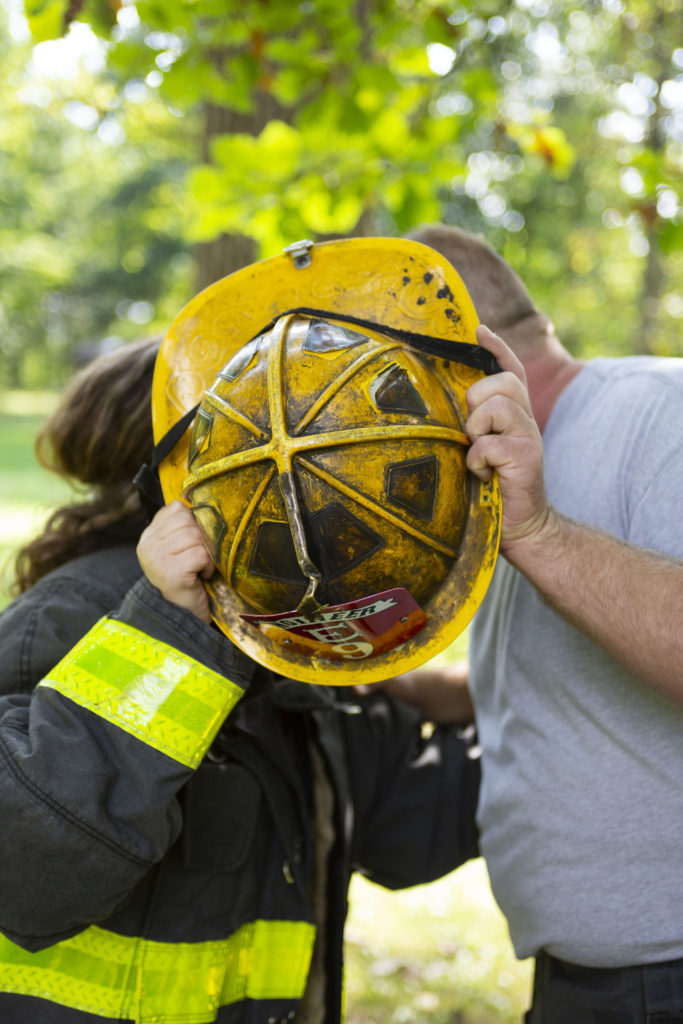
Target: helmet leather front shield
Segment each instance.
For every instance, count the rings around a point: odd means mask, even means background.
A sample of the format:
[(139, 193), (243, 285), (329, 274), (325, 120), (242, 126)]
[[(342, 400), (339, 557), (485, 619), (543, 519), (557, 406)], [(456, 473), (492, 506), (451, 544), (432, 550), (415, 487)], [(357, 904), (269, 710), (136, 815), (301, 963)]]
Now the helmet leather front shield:
[[(215, 623), (249, 656), (281, 674), (311, 682), (342, 685), (385, 678), (426, 662), (464, 629), (486, 591), (497, 553), (500, 503), (496, 482), (482, 484), (466, 470), (465, 391), (482, 373), (459, 364), (424, 356), (379, 331), (298, 314), (278, 316), (278, 310), (306, 304), (456, 340), (472, 341), (476, 317), (459, 278), (437, 253), (415, 242), (360, 239), (314, 246), (310, 266), (299, 269), (288, 255), (240, 271), (203, 292), (179, 315), (163, 345), (155, 378), (154, 407), (157, 438), (200, 399), (191, 438), (160, 467), (165, 500), (181, 497), (191, 506), (218, 570), (207, 584)], [(252, 330), (257, 314), (263, 325), (276, 323), (262, 334)], [(260, 298), (259, 314), (251, 307)]]

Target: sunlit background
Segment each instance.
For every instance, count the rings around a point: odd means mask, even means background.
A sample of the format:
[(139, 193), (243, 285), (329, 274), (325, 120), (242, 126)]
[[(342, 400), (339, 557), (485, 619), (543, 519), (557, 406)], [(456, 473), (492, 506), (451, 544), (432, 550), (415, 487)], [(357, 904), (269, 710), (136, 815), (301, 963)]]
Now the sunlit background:
[[(300, 0), (165, 1), (161, 4), (93, 0), (0, 0), (0, 501), (4, 601), (11, 583), (10, 555), (67, 492), (37, 467), (30, 453), (35, 432), (72, 370), (94, 355), (142, 335), (160, 334), (196, 291), (247, 262), (270, 255), (301, 238), (402, 234), (422, 223), (442, 220), (482, 233), (515, 267), (574, 355), (683, 354), (683, 41), (679, 0), (519, 0), (463, 2), (432, 0)], [(384, 894), (363, 879), (354, 881), (349, 929), (348, 1005), (351, 1024), (431, 1022), (474, 1024), (518, 1021), (528, 995), (529, 965), (515, 962), (504, 923), (492, 901), (481, 861), (440, 882), (401, 894)]]
[(505, 3), (367, 2), (365, 26), (357, 26), (351, 6), (320, 2), (226, 5), (225, 17), (201, 18), (203, 4), (186, 1), (144, 6), (145, 23), (133, 3), (1, 0), (0, 9), (0, 233), (0, 387), (46, 387), (61, 381), (84, 352), (164, 328), (196, 290), (249, 259), (272, 254), (301, 237), (399, 233), (437, 218), (483, 232), (520, 272), (574, 354), (681, 351), (682, 288), (681, 165), (683, 161), (683, 52), (679, 4), (526, 0)]

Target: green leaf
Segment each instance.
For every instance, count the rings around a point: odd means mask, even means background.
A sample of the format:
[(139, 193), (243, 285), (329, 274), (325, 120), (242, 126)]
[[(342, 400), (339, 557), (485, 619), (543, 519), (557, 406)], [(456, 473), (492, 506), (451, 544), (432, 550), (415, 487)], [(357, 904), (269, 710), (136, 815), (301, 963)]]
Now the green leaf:
[(408, 120), (398, 109), (391, 108), (385, 110), (373, 120), (371, 131), (372, 136), (379, 149), (390, 154), (399, 153), (411, 144), (410, 135), (410, 128)]
[(118, 42), (108, 52), (108, 65), (117, 77), (123, 77), (129, 79), (143, 78), (153, 69), (157, 69), (154, 60), (155, 55), (142, 39), (127, 37)]
[(429, 42), (437, 42), (449, 46), (453, 45), (459, 34), (458, 28), (448, 21), (448, 11), (441, 9), (436, 9), (425, 18), (423, 23), (425, 35)]
[(293, 174), (298, 165), (302, 148), (301, 136), (297, 130), (284, 122), (275, 120), (269, 122), (260, 134), (256, 148), (258, 158), (264, 168), (270, 171), (271, 180), (283, 181)]
[(318, 234), (346, 234), (355, 227), (363, 211), (363, 204), (359, 195), (351, 193), (333, 194), (325, 187), (324, 182), (311, 176), (306, 181), (301, 193), (299, 207), (303, 221), (312, 232)]
[(44, 2), (26, 4), (26, 13), (30, 31), (35, 43), (61, 38), (63, 34), (65, 14), (69, 0), (44, 0)]
[(426, 45), (403, 48), (391, 57), (389, 65), (396, 74), (410, 76), (431, 76), (432, 74), (429, 64)]
[(117, 17), (121, 4), (121, 0), (87, 0), (82, 11), (78, 15), (76, 20), (88, 22), (96, 34), (104, 38), (108, 38), (117, 22)]
[(657, 233), (658, 242), (662, 253), (668, 255), (683, 252), (683, 223), (672, 219), (660, 221), (661, 225)]

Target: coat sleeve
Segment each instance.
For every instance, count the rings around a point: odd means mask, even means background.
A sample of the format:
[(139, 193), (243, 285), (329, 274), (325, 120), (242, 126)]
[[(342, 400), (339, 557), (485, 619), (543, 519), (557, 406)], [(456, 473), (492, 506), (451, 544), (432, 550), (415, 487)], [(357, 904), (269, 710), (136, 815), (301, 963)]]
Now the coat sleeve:
[(396, 889), (432, 881), (479, 854), (475, 819), (480, 780), (480, 759), (473, 728), (464, 731), (457, 726), (425, 726), (415, 709), (378, 692), (363, 700), (363, 714), (344, 719), (354, 818), (352, 852), (353, 866), (386, 888)]
[(29, 600), (20, 600), (0, 618), (0, 821), (0, 932), (29, 950), (41, 949), (111, 915), (175, 840), (182, 826), (177, 794), (204, 755), (220, 725), (248, 686), (252, 664), (215, 630), (165, 600), (144, 578), (131, 587), (117, 611), (103, 618), (85, 594), (44, 588)]

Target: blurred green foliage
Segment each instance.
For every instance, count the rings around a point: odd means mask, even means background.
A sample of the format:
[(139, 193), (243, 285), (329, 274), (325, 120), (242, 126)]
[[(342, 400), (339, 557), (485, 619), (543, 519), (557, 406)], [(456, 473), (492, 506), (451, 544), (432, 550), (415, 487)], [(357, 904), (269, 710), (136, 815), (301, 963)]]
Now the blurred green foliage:
[(519, 1024), (530, 1003), (532, 962), (515, 960), (505, 920), (492, 899), (484, 862), (476, 859), (436, 882), (395, 893), (384, 890), (361, 876), (354, 876), (350, 892), (350, 913), (346, 930), (347, 1024), (493, 1024)]
[(50, 511), (72, 499), (73, 495), (69, 485), (62, 479), (39, 466), (33, 453), (35, 439), (45, 417), (56, 403), (56, 395), (52, 393), (19, 392), (9, 393), (0, 391), (0, 522), (0, 609), (7, 603), (14, 577), (13, 562), (17, 547), (38, 532)]
[[(223, 237), (248, 236), (263, 257), (302, 237), (401, 233), (423, 222), (441, 219), (484, 233), (516, 268), (575, 355), (646, 353), (681, 354), (683, 259), (683, 57), (678, 0), (458, 0), (360, 0), (354, 3), (331, 0), (164, 0), (1, 0), (12, 31), (0, 33), (2, 121), (0, 125), (0, 290), (2, 342), (0, 384), (40, 385), (65, 373), (68, 353), (86, 343), (164, 328), (194, 291), (193, 246)], [(60, 45), (66, 63), (86, 40), (100, 63), (80, 61), (78, 73), (46, 73), (44, 55)], [(207, 115), (217, 109), (230, 113), (227, 122)]]
[(186, 132), (153, 93), (132, 91), (130, 100), (112, 82), (85, 71), (66, 78), (40, 76), (30, 70), (30, 46), (13, 44), (0, 23), (0, 239), (0, 387), (49, 387), (62, 382), (91, 346), (109, 337), (112, 343), (164, 328), (186, 298), (191, 257), (182, 236), (179, 189), (185, 173)]

